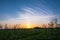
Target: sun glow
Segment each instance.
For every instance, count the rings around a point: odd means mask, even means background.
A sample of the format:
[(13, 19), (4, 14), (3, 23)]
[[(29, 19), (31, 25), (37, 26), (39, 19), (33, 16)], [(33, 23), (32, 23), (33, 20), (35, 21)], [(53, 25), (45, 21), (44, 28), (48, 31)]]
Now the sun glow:
[(31, 28), (30, 24), (28, 24), (27, 23), (26, 28)]
[(31, 28), (31, 24), (29, 19), (28, 21), (27, 19), (26, 28)]

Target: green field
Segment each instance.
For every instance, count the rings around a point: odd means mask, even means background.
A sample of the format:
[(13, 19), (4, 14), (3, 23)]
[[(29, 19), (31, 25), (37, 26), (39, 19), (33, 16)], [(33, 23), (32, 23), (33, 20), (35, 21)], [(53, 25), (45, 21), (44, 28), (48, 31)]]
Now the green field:
[(54, 40), (55, 39), (60, 40), (60, 28), (50, 29), (46, 29), (40, 28), (42, 29), (6, 29), (4, 30), (0, 29), (0, 40), (41, 40), (39, 39), (44, 40), (46, 39), (47, 40), (51, 39), (49, 40)]

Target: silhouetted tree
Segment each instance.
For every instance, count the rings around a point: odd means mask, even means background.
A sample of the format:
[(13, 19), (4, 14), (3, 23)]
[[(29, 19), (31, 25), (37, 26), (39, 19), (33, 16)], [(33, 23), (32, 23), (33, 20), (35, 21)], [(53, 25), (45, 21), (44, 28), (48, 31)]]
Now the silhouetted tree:
[(6, 23), (5, 25), (5, 29), (8, 29), (8, 27)]
[(40, 29), (40, 27), (36, 27), (33, 29)]
[(44, 28), (46, 28), (46, 25), (44, 24), (41, 26)]
[(54, 28), (57, 27), (58, 23), (57, 24), (57, 19), (55, 18), (56, 19), (52, 19), (50, 23), (48, 23), (48, 24), (50, 28)]
[(18, 28), (17, 27), (17, 25), (14, 25), (14, 29)]
[(54, 26), (53, 22), (49, 23), (48, 24), (49, 28), (53, 28)]
[(57, 28), (60, 28), (60, 24), (56, 25), (59, 27)]
[(55, 20), (55, 27), (57, 27), (57, 19), (53, 19)]
[(0, 23), (0, 29), (2, 29), (2, 25)]
[(20, 28), (20, 24), (17, 25), (18, 29)]

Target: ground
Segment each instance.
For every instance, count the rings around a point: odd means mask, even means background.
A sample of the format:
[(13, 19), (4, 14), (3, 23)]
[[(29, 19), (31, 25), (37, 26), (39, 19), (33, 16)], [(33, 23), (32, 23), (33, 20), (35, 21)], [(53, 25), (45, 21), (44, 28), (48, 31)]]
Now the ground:
[(52, 40), (56, 40), (54, 39), (60, 40), (60, 28), (53, 28), (55, 29), (51, 28), (47, 29), (48, 28), (42, 28), (40, 29), (3, 29), (5, 30), (0, 29), (0, 40), (41, 40), (39, 39), (46, 40), (44, 39), (49, 40), (49, 39)]

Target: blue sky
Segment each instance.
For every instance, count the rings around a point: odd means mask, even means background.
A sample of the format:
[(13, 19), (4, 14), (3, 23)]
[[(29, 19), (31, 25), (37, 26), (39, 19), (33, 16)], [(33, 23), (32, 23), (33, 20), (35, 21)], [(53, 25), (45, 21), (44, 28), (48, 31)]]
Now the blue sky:
[(59, 20), (60, 20), (60, 0), (0, 0), (0, 23), (13, 23), (11, 22), (15, 23), (19, 23), (17, 22), (22, 23), (24, 23), (28, 21), (32, 22), (33, 23), (37, 23), (38, 24), (44, 22), (42, 23), (46, 22), (45, 23), (50, 21), (51, 19), (56, 18)]

